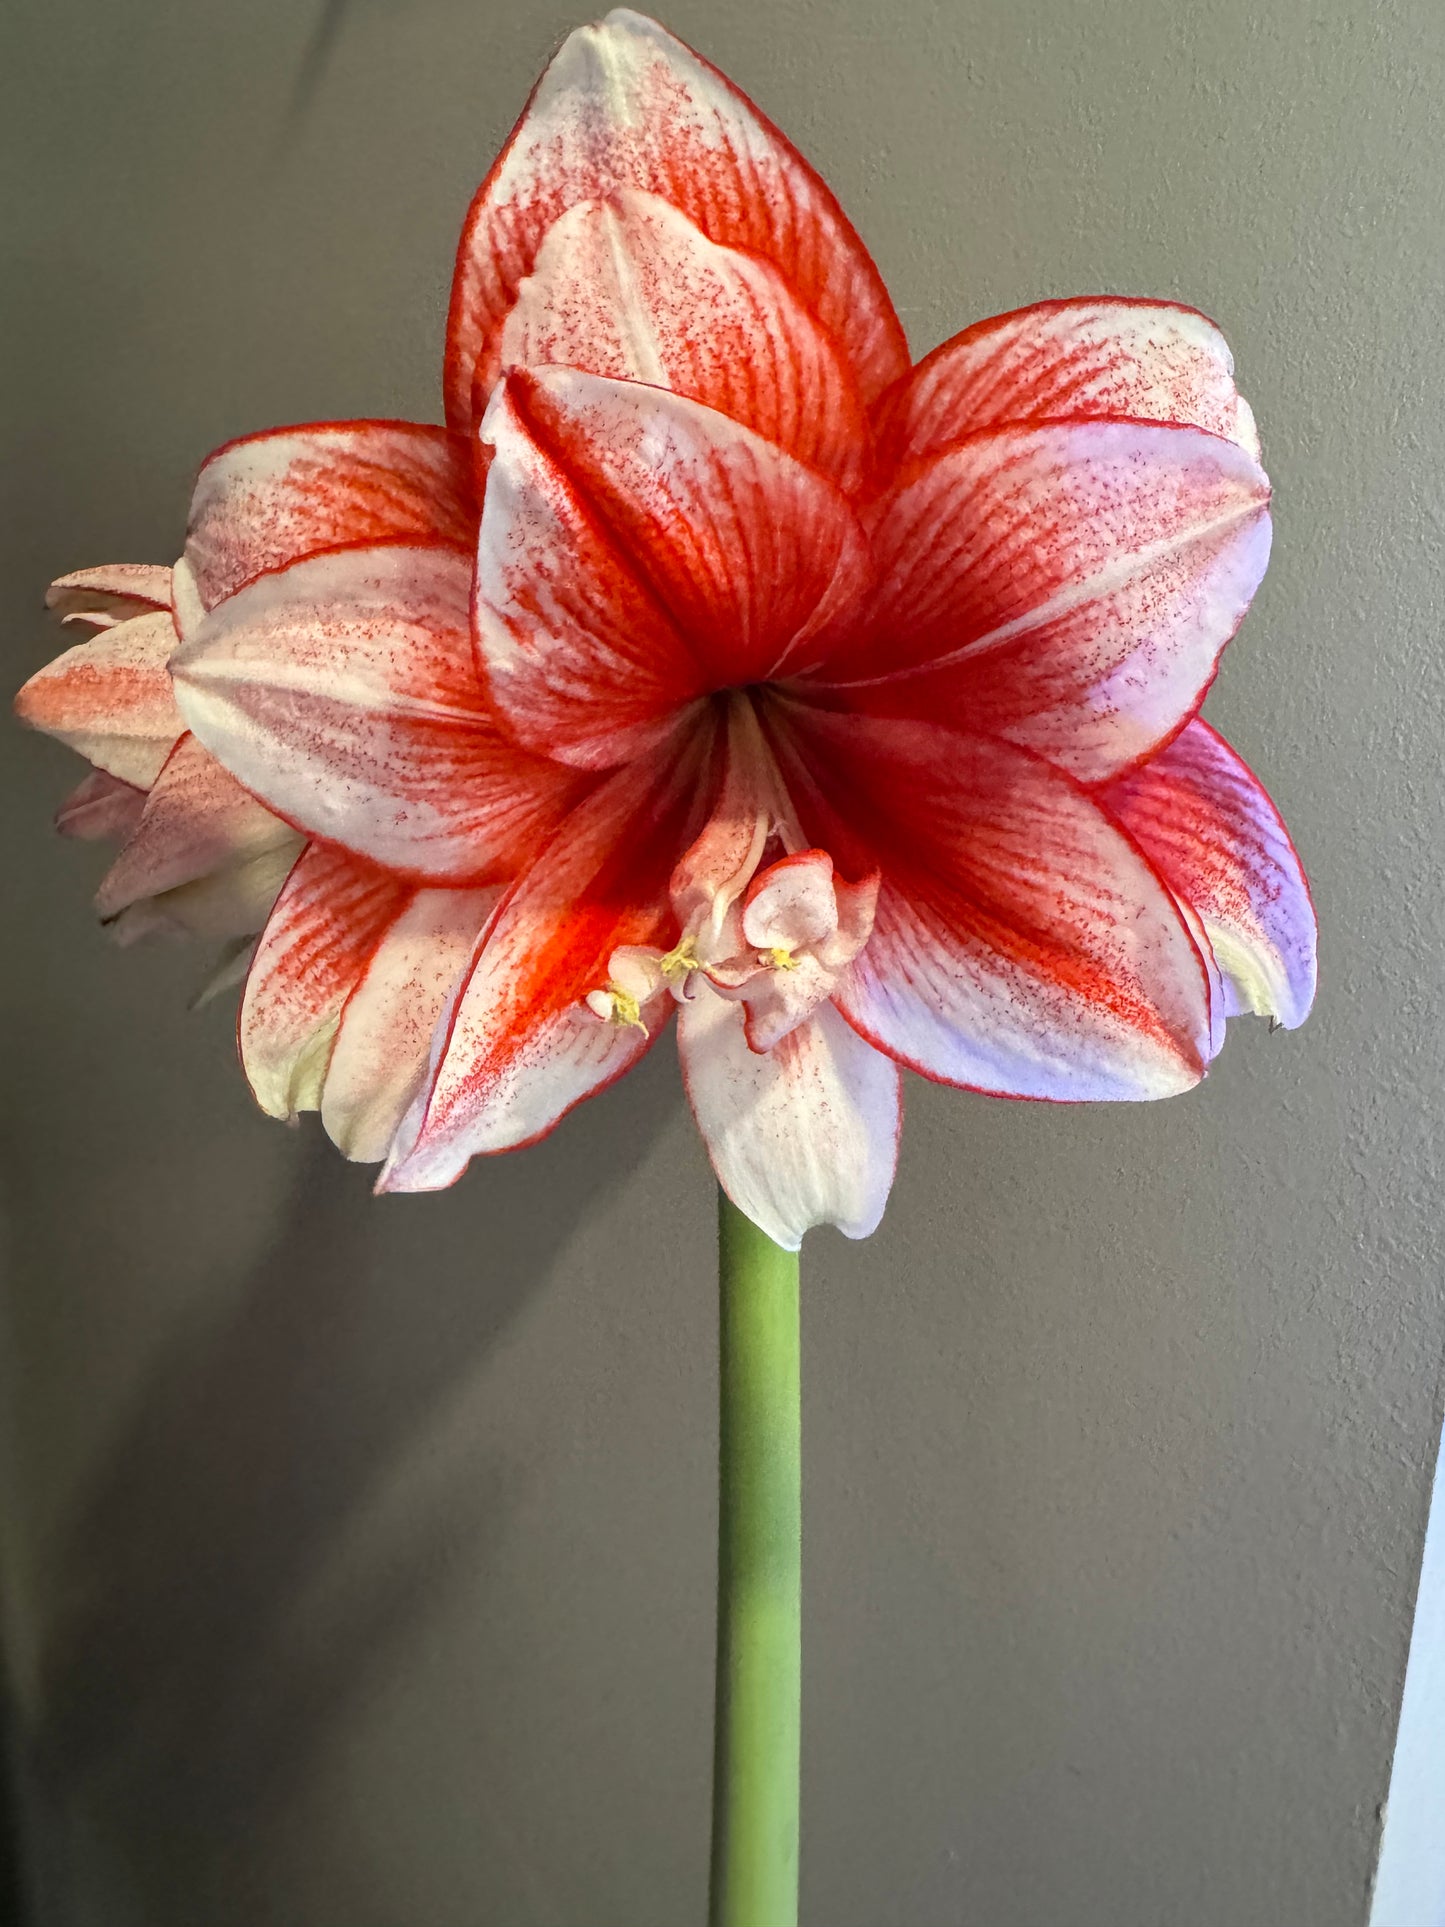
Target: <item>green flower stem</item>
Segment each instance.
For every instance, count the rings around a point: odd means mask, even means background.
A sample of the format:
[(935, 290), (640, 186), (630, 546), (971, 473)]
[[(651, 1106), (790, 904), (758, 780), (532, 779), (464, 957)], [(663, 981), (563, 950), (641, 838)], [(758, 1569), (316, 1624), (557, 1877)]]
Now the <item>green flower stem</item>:
[(796, 1927), (798, 1898), (801, 1621), (801, 1450), (799, 1260), (772, 1242), (720, 1192), (720, 1486), (716, 1696), (710, 1927)]

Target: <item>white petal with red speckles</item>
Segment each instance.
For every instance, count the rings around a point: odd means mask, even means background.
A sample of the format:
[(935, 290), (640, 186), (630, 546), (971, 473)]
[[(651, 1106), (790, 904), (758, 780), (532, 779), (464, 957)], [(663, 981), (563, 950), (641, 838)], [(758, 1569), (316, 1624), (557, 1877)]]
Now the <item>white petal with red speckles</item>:
[(129, 836), (138, 823), (146, 803), (146, 792), (96, 769), (90, 773), (61, 804), (55, 815), (55, 828), (62, 835), (80, 840), (102, 840)]
[(607, 767), (655, 741), (686, 701), (712, 691), (795, 672), (815, 659), (814, 639), (832, 616), (858, 598), (867, 579), (863, 537), (846, 499), (825, 479), (721, 413), (657, 388), (560, 369), (514, 372), (494, 404), (484, 430), (494, 444), (477, 565), (477, 621), (492, 694), (521, 739), (581, 764)]
[(258, 579), (216, 607), (174, 660), (177, 697), (190, 728), (248, 788), (298, 827), (415, 878), (473, 882), (503, 873), (561, 818), (578, 779), (519, 750), (496, 729), (478, 682), (469, 621), (471, 571), (467, 557), (452, 549), (397, 546), (317, 556)]
[(805, 304), (836, 337), (867, 400), (908, 369), (907, 345), (877, 270), (826, 186), (783, 137), (726, 78), (650, 19), (620, 8), (571, 34), (552, 62), (469, 211), (459, 250), (448, 327), (446, 382), (448, 420), (465, 433), (479, 417), (500, 367), (499, 337), (519, 284), (532, 270), (547, 232), (571, 206), (630, 186), (669, 200), (714, 242), (758, 253), (784, 273)]
[(1027, 751), (926, 724), (807, 713), (798, 706), (779, 749), (807, 828), (846, 867), (883, 873), (872, 934), (833, 996), (840, 1009), (874, 1044), (930, 1077), (1002, 1094), (1076, 1101), (1159, 1097), (1188, 1088), (1202, 1077), (1210, 1048), (1211, 1010), (1207, 969), (1174, 898), (1150, 862), (1076, 782)]
[(1158, 755), (1105, 791), (1101, 800), (1143, 847), (1175, 892), (1195, 909), (1232, 993), (1230, 1014), (1248, 1012), (1275, 1017), (1286, 1029), (1302, 1025), (1311, 1008), (1316, 984), (1316, 921), (1305, 877), (1284, 824), (1263, 786), (1225, 741), (1198, 718)]
[[(647, 1048), (651, 1038), (637, 1028), (601, 1020), (585, 1003), (590, 994), (607, 986), (612, 955), (620, 948), (656, 944), (671, 922), (666, 880), (696, 826), (695, 794), (700, 772), (700, 750), (619, 771), (574, 811), (551, 844), (504, 899), (439, 1027), (428, 1083), (412, 1108), (378, 1184), (381, 1190), (432, 1190), (454, 1183), (473, 1156), (516, 1147), (548, 1133), (569, 1109), (622, 1074)], [(672, 1001), (664, 990), (642, 1020), (655, 1027)]]
[(271, 850), (295, 843), (295, 833), (237, 783), (192, 736), (183, 734), (147, 796), (138, 825), (102, 881), (96, 895), (96, 912), (107, 920), (143, 898), (154, 897)]
[(442, 428), (388, 420), (312, 424), (270, 431), (229, 442), (210, 456), (200, 471), (192, 499), (184, 559), (203, 609), (208, 609), (261, 574), (335, 547), (442, 541), (468, 548), (475, 536), (476, 518), (469, 453)]
[(719, 1182), (735, 1204), (777, 1244), (795, 1251), (808, 1228), (831, 1222), (853, 1239), (870, 1235), (880, 1220), (893, 1179), (901, 1119), (900, 1079), (894, 1063), (862, 1039), (827, 1003), (765, 1055), (749, 1049), (741, 1005), (726, 1001), (703, 980), (679, 1009), (679, 1049), (687, 1092)]
[(599, 375), (661, 386), (728, 414), (806, 463), (829, 473), (846, 489), (856, 484), (867, 452), (867, 431), (853, 382), (835, 344), (774, 267), (756, 255), (718, 246), (681, 212), (658, 196), (623, 188), (608, 200), (585, 201), (570, 209), (551, 228), (501, 333), (501, 366), (565, 364)]
[(1237, 445), (1193, 428), (1136, 423), (1086, 422), (987, 431), (920, 465), (879, 506), (873, 540), (880, 587), (864, 638), (827, 664), (851, 704), (877, 713), (927, 715), (1030, 746), (1086, 781), (1104, 781), (1166, 738), (1195, 707), (1264, 574), (1270, 541), (1268, 480)]
[(413, 890), (385, 872), (342, 851), (318, 844), (309, 847), (294, 866), (275, 904), (247, 976), (238, 1029), (243, 1066), (258, 1104), (272, 1116), (288, 1118), (319, 1108), (326, 1071), (343, 1005), (361, 980), (379, 944), (412, 899)]
[(46, 606), (61, 616), (62, 620), (92, 620), (102, 626), (169, 607), (170, 569), (162, 565), (114, 564), (79, 570), (57, 578), (46, 591)]
[(334, 1142), (352, 1161), (373, 1162), (383, 1159), (426, 1071), (434, 1029), (502, 892), (498, 886), (477, 890), (421, 889), (383, 936), (344, 1008), (327, 1070), (321, 1104), (322, 1122)]
[(169, 612), (157, 611), (118, 622), (64, 653), (30, 678), (14, 700), (19, 720), (59, 739), (102, 770), (136, 787), (149, 788), (185, 726), (175, 703), (167, 665), (178, 642)]
[(1236, 442), (1257, 460), (1260, 452), (1252, 415), (1235, 388), (1232, 356), (1218, 326), (1196, 310), (1168, 303), (1104, 297), (1050, 301), (977, 323), (933, 351), (883, 400), (879, 410), (880, 440), (890, 459), (921, 458), (986, 427), (1047, 419), (1125, 417), (1195, 426)]
[(144, 897), (123, 909), (106, 926), (108, 935), (122, 947), (157, 938), (186, 938), (221, 941), (253, 938), (264, 926), (284, 884), (304, 845), (300, 836), (286, 831), (282, 841), (154, 897)]

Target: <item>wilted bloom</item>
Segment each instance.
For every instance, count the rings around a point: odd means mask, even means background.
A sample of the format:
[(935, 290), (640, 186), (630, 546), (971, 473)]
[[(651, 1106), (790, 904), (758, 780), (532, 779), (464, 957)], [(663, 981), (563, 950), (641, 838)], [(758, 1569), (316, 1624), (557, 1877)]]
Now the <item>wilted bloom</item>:
[(675, 1010), (686, 1089), (722, 1184), (783, 1245), (821, 1221), (862, 1236), (878, 1223), (895, 1167), (901, 1065), (978, 1091), (1069, 1100), (1164, 1097), (1199, 1081), (1236, 1010), (1301, 1022), (1313, 992), (1314, 923), (1298, 861), (1265, 791), (1196, 712), (1268, 560), (1268, 486), (1223, 338), (1191, 309), (1105, 298), (1048, 303), (972, 327), (915, 366), (873, 263), (821, 181), (729, 82), (645, 18), (619, 11), (565, 43), (472, 206), (460, 247), (445, 359), (448, 432), (357, 424), (257, 438), (204, 470), (179, 583), (194, 606), (172, 671), (185, 724), (254, 799), (309, 838), (263, 933), (242, 1000), (242, 1055), (267, 1109), (315, 1106), (350, 1155), (384, 1159), (384, 1190), (450, 1184), (472, 1156), (528, 1143), (638, 1060)]

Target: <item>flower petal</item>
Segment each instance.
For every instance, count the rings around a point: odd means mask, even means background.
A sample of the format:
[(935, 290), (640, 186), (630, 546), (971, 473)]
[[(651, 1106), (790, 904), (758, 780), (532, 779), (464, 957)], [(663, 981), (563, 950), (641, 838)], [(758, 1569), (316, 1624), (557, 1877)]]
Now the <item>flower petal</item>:
[(202, 466), (192, 499), (184, 559), (205, 610), (261, 574), (334, 547), (441, 541), (468, 548), (474, 539), (477, 518), (468, 453), (444, 428), (402, 422), (357, 421), (314, 424), (259, 433), (223, 445)]
[(494, 445), (478, 558), (477, 621), (493, 695), (522, 740), (584, 765), (609, 767), (655, 740), (689, 698), (808, 666), (812, 640), (836, 612), (859, 596), (867, 576), (863, 537), (845, 499), (829, 482), (725, 415), (654, 387), (555, 368), (509, 375), (483, 430)]
[(167, 665), (178, 642), (168, 609), (139, 615), (112, 625), (62, 654), (30, 678), (14, 700), (18, 719), (59, 739), (102, 770), (138, 788), (149, 788), (185, 726), (177, 709)]
[(871, 711), (955, 720), (1035, 749), (1086, 781), (1103, 781), (1149, 753), (1195, 709), (1264, 572), (1269, 552), (1268, 481), (1238, 445), (1188, 427), (1100, 421), (987, 431), (920, 465), (880, 506), (873, 539), (880, 589), (860, 647), (828, 664), (851, 704)]
[(98, 770), (93, 770), (67, 797), (56, 812), (55, 827), (61, 835), (80, 840), (120, 839), (129, 836), (138, 823), (146, 802), (146, 792)]
[(907, 345), (875, 266), (827, 188), (778, 131), (722, 75), (651, 20), (621, 8), (569, 37), (543, 76), (508, 143), (473, 201), (461, 239), (452, 294), (446, 358), (447, 415), (452, 427), (469, 433), (500, 370), (500, 336), (508, 311), (552, 224), (577, 202), (609, 198), (617, 189), (634, 188), (666, 198), (718, 245), (748, 249), (779, 268), (817, 319), (835, 335), (867, 400), (908, 369)]
[(382, 940), (412, 899), (412, 888), (375, 866), (324, 844), (312, 844), (297, 861), (275, 903), (248, 973), (238, 1024), (242, 1062), (257, 1102), (271, 1116), (289, 1118), (320, 1106), (325, 1075), (342, 1009)]
[(295, 833), (242, 788), (189, 733), (180, 738), (147, 797), (139, 824), (99, 886), (95, 906), (102, 919), (110, 919), (141, 899), (157, 896), (216, 872), (245, 863), (265, 851), (295, 844)]
[(1196, 310), (1170, 303), (1108, 297), (1048, 301), (977, 323), (934, 350), (882, 399), (878, 412), (880, 454), (895, 461), (926, 456), (986, 427), (1048, 419), (1123, 417), (1195, 426), (1238, 443), (1256, 460), (1260, 452), (1252, 415), (1234, 385), (1232, 356), (1218, 326)]
[(119, 912), (106, 926), (109, 935), (122, 949), (142, 940), (186, 938), (223, 941), (254, 938), (265, 924), (281, 889), (304, 845), (301, 838), (288, 830), (285, 839), (246, 858), (153, 897), (142, 897)]
[(468, 557), (448, 547), (393, 546), (320, 555), (259, 578), (216, 607), (174, 660), (178, 699), (191, 729), (248, 789), (296, 826), (419, 880), (478, 881), (507, 872), (558, 819), (577, 790), (577, 778), (518, 749), (497, 731), (478, 681), (470, 632)]
[(809, 848), (784, 857), (753, 878), (743, 901), (743, 934), (748, 944), (765, 949), (777, 947), (790, 951), (806, 946), (820, 944), (836, 933), (839, 921), (837, 893), (834, 886), (832, 859), (826, 851)]
[(1211, 1037), (1207, 970), (1174, 899), (1141, 851), (1071, 779), (1026, 751), (927, 724), (804, 713), (797, 705), (779, 731), (779, 753), (807, 830), (844, 865), (883, 874), (872, 935), (833, 995), (840, 1009), (873, 1044), (935, 1079), (1003, 1094), (1072, 1100), (1156, 1097), (1186, 1089), (1202, 1076)]
[(900, 1080), (895, 1065), (848, 1026), (828, 1002), (764, 1055), (748, 1047), (742, 1009), (701, 980), (679, 1010), (679, 1050), (687, 1092), (719, 1182), (735, 1204), (775, 1242), (794, 1251), (809, 1227), (830, 1222), (855, 1239), (871, 1234), (881, 1217), (893, 1179), (901, 1120)]
[(698, 825), (699, 745), (618, 772), (576, 808), (545, 852), (503, 900), (438, 1031), (430, 1080), (402, 1128), (378, 1189), (431, 1191), (455, 1182), (472, 1156), (513, 1148), (543, 1136), (578, 1102), (615, 1080), (648, 1048), (651, 1038), (636, 1027), (602, 1021), (584, 1006), (587, 994), (606, 985), (612, 953), (621, 946), (654, 945), (671, 924), (667, 885), (670, 868)]
[(170, 606), (170, 569), (162, 565), (112, 564), (76, 571), (56, 579), (47, 590), (45, 605), (66, 620), (95, 621), (99, 627)]
[(420, 889), (383, 936), (345, 1005), (326, 1075), (321, 1107), (323, 1125), (335, 1143), (353, 1161), (376, 1162), (385, 1155), (427, 1069), (433, 1031), (501, 893), (499, 885), (476, 890)]
[(831, 474), (845, 490), (857, 485), (868, 444), (867, 429), (855, 388), (839, 350), (775, 267), (758, 255), (716, 245), (686, 216), (661, 197), (623, 187), (607, 200), (580, 201), (548, 231), (530, 275), (521, 282), (501, 336), (502, 366), (567, 364), (596, 374), (664, 387), (729, 415), (807, 464)]
[(1285, 825), (1263, 786), (1226, 742), (1200, 718), (1154, 757), (1102, 793), (1101, 800), (1148, 854), (1172, 889), (1198, 912), (1216, 959), (1231, 989), (1230, 1010), (1272, 1016), (1288, 1029), (1300, 1026), (1310, 1011), (1316, 984), (1316, 921), (1305, 876)]

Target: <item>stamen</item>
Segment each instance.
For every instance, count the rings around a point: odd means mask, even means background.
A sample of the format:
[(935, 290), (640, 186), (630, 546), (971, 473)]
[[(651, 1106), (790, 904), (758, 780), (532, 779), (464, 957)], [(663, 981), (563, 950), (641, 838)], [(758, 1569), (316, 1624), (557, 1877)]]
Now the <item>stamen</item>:
[(798, 968), (798, 960), (791, 949), (786, 947), (773, 947), (761, 954), (777, 970), (792, 970)]
[(694, 970), (701, 966), (693, 936), (685, 936), (674, 948), (659, 959), (658, 967), (665, 981), (670, 985), (675, 985), (683, 980)]
[(649, 1033), (641, 1019), (640, 1004), (636, 997), (611, 981), (606, 988), (588, 993), (585, 1002), (594, 1015), (615, 1026), (636, 1028), (646, 1037)]

